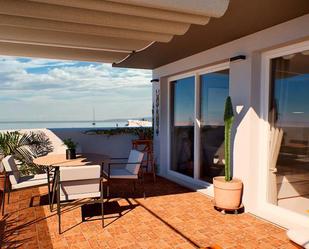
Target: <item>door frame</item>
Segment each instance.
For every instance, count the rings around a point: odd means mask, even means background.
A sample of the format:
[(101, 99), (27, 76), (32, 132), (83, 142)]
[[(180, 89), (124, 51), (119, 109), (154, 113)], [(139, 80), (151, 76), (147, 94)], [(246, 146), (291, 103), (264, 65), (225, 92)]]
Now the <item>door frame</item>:
[(270, 63), (271, 59), (282, 56), (304, 51), (309, 50), (309, 40), (306, 41), (271, 50), (262, 53), (261, 58), (261, 90), (260, 94), (261, 98), (260, 107), (260, 136), (259, 154), (260, 162), (259, 166), (258, 197), (258, 214), (264, 218), (272, 221), (284, 227), (290, 228), (295, 227), (309, 227), (309, 215), (308, 217), (270, 203), (268, 202), (269, 176), (270, 173), (268, 169), (269, 165), (269, 157), (270, 127), (268, 116), (270, 92)]
[[(186, 73), (177, 74), (167, 78), (167, 112), (168, 116), (167, 121), (167, 149), (168, 147), (167, 156), (168, 154), (167, 161), (168, 162), (167, 173), (168, 177), (175, 178), (181, 181), (183, 181), (194, 186), (198, 185), (203, 187), (207, 189), (206, 194), (213, 196), (212, 185), (211, 183), (199, 179), (200, 155), (200, 122), (199, 118), (200, 110), (200, 76), (204, 74), (211, 73), (227, 69), (230, 69), (230, 62), (225, 62), (195, 70), (190, 71)], [(194, 85), (194, 92), (195, 90), (194, 101), (194, 176), (190, 177), (177, 172), (171, 169), (171, 101), (171, 82), (181, 79), (185, 78), (195, 76)], [(229, 84), (229, 92), (230, 90), (230, 82)]]

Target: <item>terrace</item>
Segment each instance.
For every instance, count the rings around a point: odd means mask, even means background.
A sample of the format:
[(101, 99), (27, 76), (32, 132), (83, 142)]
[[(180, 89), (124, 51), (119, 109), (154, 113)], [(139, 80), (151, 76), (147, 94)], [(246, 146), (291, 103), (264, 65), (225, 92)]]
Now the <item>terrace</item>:
[[(302, 229), (303, 237), (295, 242), (308, 247), (308, 168), (309, 148), (307, 98), (305, 94), (308, 87), (308, 55), (309, 47), (308, 34), (309, 6), (307, 0), (256, 0), (248, 1), (210, 0), (180, 1), (176, 7), (174, 1), (120, 0), (80, 0), (72, 1), (50, 0), (0, 0), (0, 53), (4, 55), (110, 63), (115, 67), (152, 69), (152, 84), (154, 124), (153, 151), (158, 169), (158, 180), (154, 184), (150, 175), (145, 178), (146, 199), (139, 184), (135, 192), (131, 192), (131, 186), (121, 182), (112, 185), (110, 199), (104, 187), (104, 229), (101, 225), (100, 206), (75, 204), (62, 210), (62, 234), (58, 233), (57, 210), (51, 212), (48, 204), (47, 187), (39, 187), (13, 192), (0, 225), (0, 248), (238, 248), (300, 248), (286, 236), (286, 230)], [(233, 177), (243, 180), (242, 202), (246, 211), (236, 215), (231, 213), (225, 215), (214, 209), (212, 177), (222, 174), (224, 157), (217, 153), (223, 142), (222, 110), (217, 110), (228, 95), (233, 99), (235, 118), (232, 141)], [(82, 153), (94, 153), (112, 157), (126, 156), (132, 145), (132, 134), (114, 136), (110, 138), (101, 134), (86, 134), (83, 129), (56, 129), (45, 131), (54, 137), (58, 146), (62, 145), (64, 139), (71, 138), (81, 145)], [(290, 94), (288, 86), (279, 103), (289, 103), (289, 95), (298, 100), (292, 111), (303, 124), (295, 126), (287, 138), (287, 128), (272, 137), (271, 127), (275, 118), (285, 116), (273, 106), (273, 115), (268, 114), (275, 92), (271, 93), (276, 83), (286, 78), (292, 79), (289, 84), (294, 85), (300, 81), (289, 75), (303, 75), (298, 91)], [(184, 86), (182, 95), (175, 91), (176, 85)], [(287, 160), (286, 152), (292, 148), (290, 157), (296, 160)], [(186, 117), (174, 123), (179, 113)], [(63, 148), (57, 147), (54, 153), (63, 153)], [(292, 170), (279, 170), (287, 164)], [(187, 152), (184, 160), (177, 161), (181, 156)], [(225, 79), (224, 84), (218, 84), (218, 79)], [(294, 171), (296, 161), (300, 170)], [(278, 67), (271, 66), (277, 61)]]
[(11, 203), (7, 208), (7, 213), (1, 220), (2, 248), (62, 248), (161, 248), (254, 248), (299, 248), (287, 239), (284, 230), (272, 224), (259, 219), (248, 213), (243, 213), (238, 215), (230, 214), (223, 215), (213, 208), (212, 199), (198, 192), (193, 191), (159, 177), (154, 185), (151, 179), (146, 178), (146, 199), (142, 198), (142, 193), (137, 191), (134, 195), (127, 192), (130, 187), (120, 182), (116, 182), (111, 190), (111, 197), (105, 204), (105, 226), (102, 230), (100, 219), (96, 220), (96, 210), (94, 206), (83, 209), (84, 214), (89, 221), (82, 222), (81, 212), (82, 208), (78, 205), (63, 210), (63, 234), (58, 235), (57, 216), (56, 212), (50, 212), (49, 207), (46, 202), (47, 187), (41, 187), (12, 193)]

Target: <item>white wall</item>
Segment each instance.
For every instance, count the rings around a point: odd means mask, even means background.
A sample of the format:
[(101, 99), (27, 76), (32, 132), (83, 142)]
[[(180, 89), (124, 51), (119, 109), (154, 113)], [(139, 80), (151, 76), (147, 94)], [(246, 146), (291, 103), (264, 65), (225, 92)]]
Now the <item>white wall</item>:
[[(261, 85), (260, 81), (261, 69), (261, 54), (265, 51), (290, 44), (309, 39), (309, 14), (272, 27), (253, 34), (222, 45), (183, 59), (158, 68), (153, 71), (153, 78), (160, 78), (161, 96), (160, 139), (160, 161), (161, 167), (166, 167), (160, 172), (167, 175), (168, 159), (167, 137), (168, 131), (167, 122), (168, 118), (167, 107), (168, 96), (167, 95), (167, 82), (166, 78), (170, 76), (228, 61), (230, 57), (241, 54), (247, 55), (247, 60), (230, 62), (230, 93), (235, 108), (238, 106), (242, 107), (242, 111), (236, 115), (235, 120), (234, 156), (234, 176), (240, 178), (244, 181), (244, 194), (243, 201), (247, 211), (263, 216), (271, 220), (271, 218), (261, 212), (260, 198), (259, 183), (264, 181), (259, 180), (259, 168), (268, 166), (261, 164), (259, 156), (260, 146), (260, 141), (259, 132), (263, 121), (260, 114), (261, 110)], [(282, 218), (277, 223), (287, 227), (292, 226), (290, 221), (285, 222)]]
[(136, 137), (130, 134), (126, 135), (116, 135), (112, 136), (104, 135), (90, 135), (83, 133), (86, 131), (92, 129), (82, 128), (57, 128), (53, 129), (34, 129), (20, 130), (20, 132), (27, 131), (41, 131), (45, 133), (50, 139), (54, 147), (54, 151), (52, 153), (58, 154), (61, 153), (65, 153), (66, 148), (63, 144), (63, 139), (72, 138), (73, 141), (78, 143), (77, 152), (89, 153), (93, 153), (107, 155), (113, 157), (127, 157), (132, 147), (131, 139), (136, 139)]

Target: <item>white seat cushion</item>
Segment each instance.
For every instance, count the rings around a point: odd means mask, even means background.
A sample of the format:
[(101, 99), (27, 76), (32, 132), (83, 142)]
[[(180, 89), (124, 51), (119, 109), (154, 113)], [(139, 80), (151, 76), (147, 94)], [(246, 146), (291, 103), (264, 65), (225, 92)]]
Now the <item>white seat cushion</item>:
[(307, 249), (309, 249), (309, 229), (292, 229), (288, 231), (287, 232), (287, 236), (288, 236), (290, 240), (303, 247)]
[(144, 153), (141, 152), (136, 150), (131, 150), (130, 153), (128, 160), (128, 164), (126, 165), (126, 169), (133, 174), (137, 175), (139, 171), (140, 167), (141, 164), (143, 159)]
[(9, 177), (9, 179), (12, 185), (15, 184), (19, 183), (20, 173), (14, 159), (11, 155), (8, 156), (6, 156), (2, 161), (2, 163), (4, 167), (6, 172), (10, 174)]
[(88, 165), (86, 166), (78, 166), (66, 167), (60, 168), (60, 183), (61, 181), (60, 190), (60, 200), (73, 200), (78, 199), (89, 198), (100, 197), (100, 183), (101, 165)]
[(96, 179), (100, 178), (100, 174), (101, 166), (99, 165), (89, 165), (85, 166), (80, 166), (64, 167), (60, 167), (60, 181), (72, 181), (88, 179)]
[[(112, 179), (137, 179), (139, 175), (133, 174), (130, 172), (125, 168), (112, 168), (111, 166), (110, 177)], [(108, 173), (107, 169), (105, 169), (103, 170), (105, 175), (108, 175)]]
[(18, 189), (30, 187), (33, 187), (46, 184), (48, 183), (47, 178), (47, 174), (39, 174), (32, 176), (28, 176), (20, 177), (18, 183), (16, 184), (12, 184), (12, 189)]

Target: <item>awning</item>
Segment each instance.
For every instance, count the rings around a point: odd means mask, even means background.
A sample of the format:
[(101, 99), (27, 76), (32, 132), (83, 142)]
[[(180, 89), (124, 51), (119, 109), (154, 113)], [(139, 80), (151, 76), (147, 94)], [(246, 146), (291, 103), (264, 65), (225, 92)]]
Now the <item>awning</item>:
[(26, 56), (108, 62), (118, 62), (126, 58), (132, 53), (140, 51), (146, 48), (154, 42), (168, 42), (176, 35), (183, 35), (189, 28), (191, 24), (206, 25), (211, 17), (221, 17), (227, 9), (230, 0), (158, 0), (154, 1), (144, 0), (16, 0), (0, 0), (0, 53), (7, 55)]

